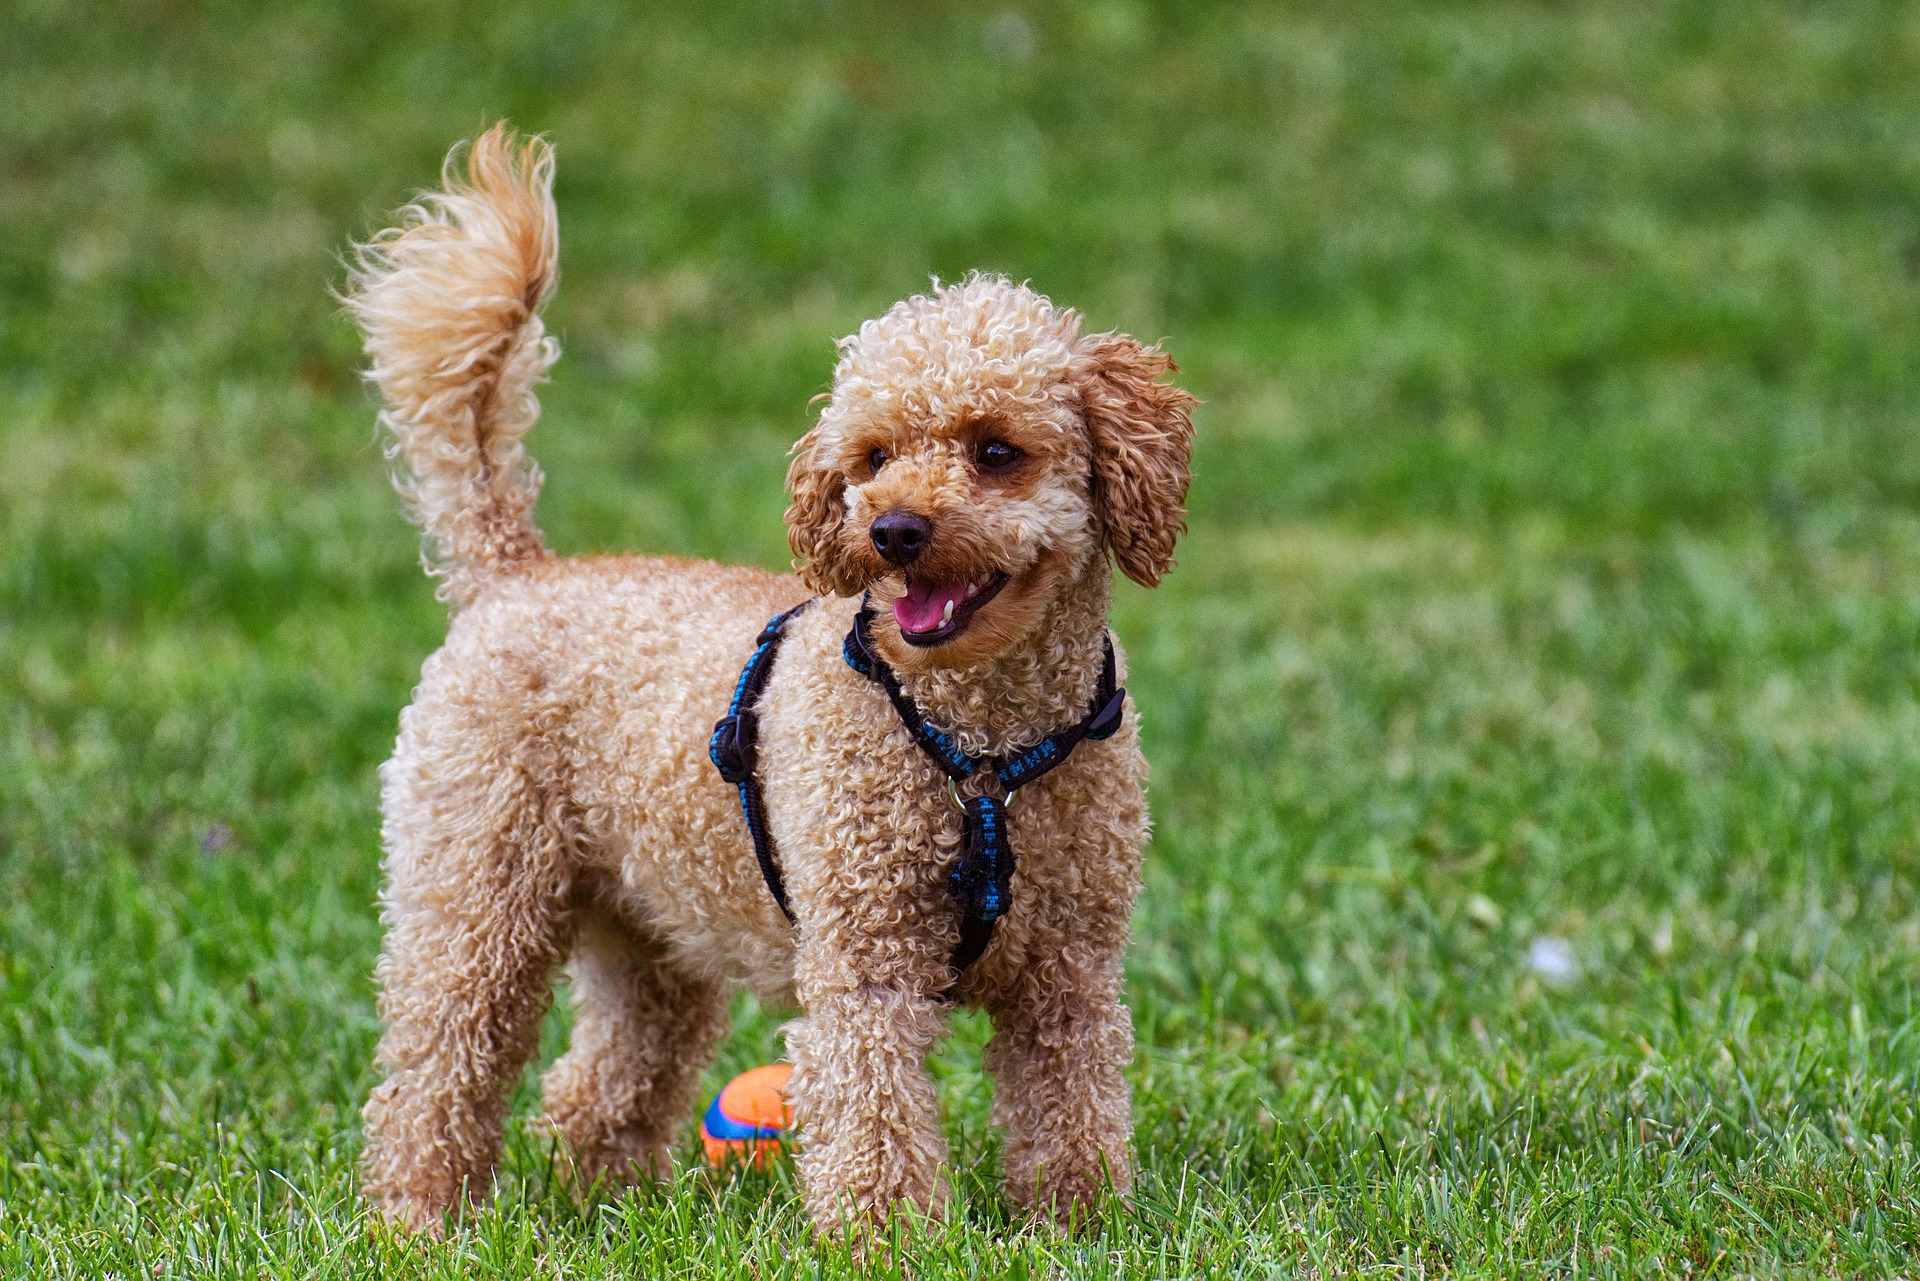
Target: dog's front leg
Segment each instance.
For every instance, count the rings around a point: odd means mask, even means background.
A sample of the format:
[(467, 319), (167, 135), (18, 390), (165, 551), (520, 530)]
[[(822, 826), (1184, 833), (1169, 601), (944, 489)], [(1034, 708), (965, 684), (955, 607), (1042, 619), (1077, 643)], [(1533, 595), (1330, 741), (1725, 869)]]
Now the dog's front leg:
[(1131, 1060), (1134, 1042), (1130, 1015), (1120, 999), (1120, 954), (1116, 947), (1089, 954), (1090, 948), (1061, 949), (1059, 964), (1027, 968), (991, 1007), (996, 1032), (986, 1052), (986, 1066), (996, 1080), (993, 1120), (1007, 1132), (1002, 1161), (1007, 1195), (1016, 1205), (1066, 1224), (1086, 1220), (1108, 1188), (1122, 1195), (1129, 1189), (1130, 1091), (1124, 1073)]
[(892, 985), (875, 982), (800, 982), (798, 993), (805, 1015), (788, 1029), (787, 1043), (795, 1068), (791, 1086), (802, 1143), (798, 1162), (810, 1214), (823, 1231), (882, 1223), (895, 1208), (906, 1206), (938, 1215), (945, 1208), (941, 1169), (947, 1148), (935, 1089), (925, 1062), (944, 1024), (945, 1008), (924, 990), (901, 985), (897, 975)]

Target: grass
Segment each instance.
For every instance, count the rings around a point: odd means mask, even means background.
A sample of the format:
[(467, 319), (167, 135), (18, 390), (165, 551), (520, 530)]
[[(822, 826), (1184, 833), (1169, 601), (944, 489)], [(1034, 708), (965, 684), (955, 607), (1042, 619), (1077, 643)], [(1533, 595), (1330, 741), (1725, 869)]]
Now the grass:
[[(827, 1276), (850, 1265), (803, 1225), (787, 1170), (575, 1206), (556, 1191), (540, 1139), (516, 1124), (494, 1204), (444, 1246), (394, 1241), (366, 1223), (354, 1172), (371, 1049), (377, 848), (373, 773), (442, 620), (386, 485), (350, 331), (327, 296), (340, 249), (431, 176), (446, 145), (503, 113), (558, 142), (567, 274), (551, 318), (568, 347), (533, 446), (550, 474), (540, 519), (560, 549), (674, 551), (780, 565), (783, 456), (831, 368), (831, 339), (936, 273), (1005, 269), (1113, 326), (1168, 339), (1204, 406), (1184, 564), (1161, 591), (1120, 594), (1159, 819), (1129, 977), (1137, 1028), (1138, 1190), (1097, 1235), (1068, 1241), (1009, 1222), (995, 1192), (979, 1019), (964, 1017), (936, 1061), (956, 1145), (957, 1220), (902, 1230), (919, 1276), (1911, 1274), (1920, 1245), (1920, 889), (1920, 10), (1901, 4), (1279, 5), (862, 6), (840, 0), (630, 15), (614, 4), (24, 4), (0, 17), (0, 699), (0, 1263), (17, 1276)], [(713, 1079), (776, 1054), (779, 1013), (745, 1004)], [(1566, 940), (1578, 973), (1529, 963), (1538, 940)]]

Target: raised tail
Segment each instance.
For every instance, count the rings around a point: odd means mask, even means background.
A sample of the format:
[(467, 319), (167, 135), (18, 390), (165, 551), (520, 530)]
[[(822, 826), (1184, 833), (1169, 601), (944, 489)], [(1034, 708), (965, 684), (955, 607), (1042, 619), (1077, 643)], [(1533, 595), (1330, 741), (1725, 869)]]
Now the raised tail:
[(439, 596), (457, 606), (471, 601), (487, 579), (502, 568), (548, 555), (531, 514), (543, 476), (521, 442), (540, 414), (535, 390), (559, 356), (558, 342), (546, 334), (539, 313), (556, 282), (558, 246), (551, 147), (539, 137), (521, 141), (501, 122), (472, 143), (462, 176), (454, 154), (443, 169), (442, 187), (400, 210), (398, 224), (357, 247), (346, 303), (364, 331), (370, 378), (386, 400), (379, 420), (389, 436), (388, 454), (399, 462), (394, 481), (426, 535), (422, 560), (429, 574), (440, 577)]

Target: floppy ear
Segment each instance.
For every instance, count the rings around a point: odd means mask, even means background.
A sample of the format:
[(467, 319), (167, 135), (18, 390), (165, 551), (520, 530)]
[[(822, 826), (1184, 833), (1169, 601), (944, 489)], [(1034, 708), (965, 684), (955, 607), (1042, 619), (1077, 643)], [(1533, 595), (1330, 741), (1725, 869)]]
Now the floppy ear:
[(816, 458), (818, 427), (806, 433), (794, 447), (786, 484), (792, 501), (785, 514), (789, 545), (796, 559), (794, 566), (802, 581), (816, 593), (849, 596), (860, 590), (838, 552), (838, 540), (845, 515), (845, 478), (837, 470), (821, 466)]
[(1172, 565), (1175, 540), (1186, 529), (1184, 502), (1189, 485), (1194, 397), (1163, 379), (1178, 368), (1157, 345), (1148, 349), (1127, 334), (1109, 333), (1090, 336), (1079, 343), (1081, 397), (1092, 447), (1093, 502), (1104, 529), (1107, 548), (1124, 574), (1143, 586), (1154, 587)]

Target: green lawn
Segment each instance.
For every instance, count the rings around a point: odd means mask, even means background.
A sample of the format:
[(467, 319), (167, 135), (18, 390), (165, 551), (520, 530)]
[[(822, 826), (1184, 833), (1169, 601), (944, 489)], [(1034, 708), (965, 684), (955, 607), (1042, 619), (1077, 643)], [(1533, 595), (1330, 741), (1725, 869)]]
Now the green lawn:
[[(446, 146), (503, 114), (556, 140), (566, 273), (550, 319), (568, 348), (531, 445), (550, 476), (539, 518), (559, 549), (672, 551), (781, 565), (784, 456), (832, 368), (832, 339), (937, 273), (1004, 269), (1109, 325), (1169, 341), (1202, 408), (1190, 539), (1164, 589), (1120, 593), (1159, 820), (1133, 952), (1139, 1187), (1099, 1234), (1067, 1240), (1011, 1222), (995, 1191), (981, 1020), (965, 1017), (937, 1060), (959, 1167), (956, 1221), (906, 1235), (918, 1277), (1188, 1275), (1879, 1275), (1912, 1272), (1920, 1245), (1920, 205), (1920, 8), (1910, 4), (1198, 5), (700, 5), (679, 16), (612, 4), (21, 4), (0, 19), (0, 1262), (16, 1276), (817, 1277), (847, 1268), (802, 1222), (788, 1170), (575, 1205), (558, 1191), (538, 1132), (515, 1126), (495, 1205), (443, 1246), (394, 1242), (366, 1222), (354, 1175), (375, 1025), (376, 770), (421, 662), (445, 626), (386, 481), (352, 333), (330, 298), (342, 248), (433, 175)], [(746, 1005), (712, 1080), (777, 1054), (780, 1013)]]

